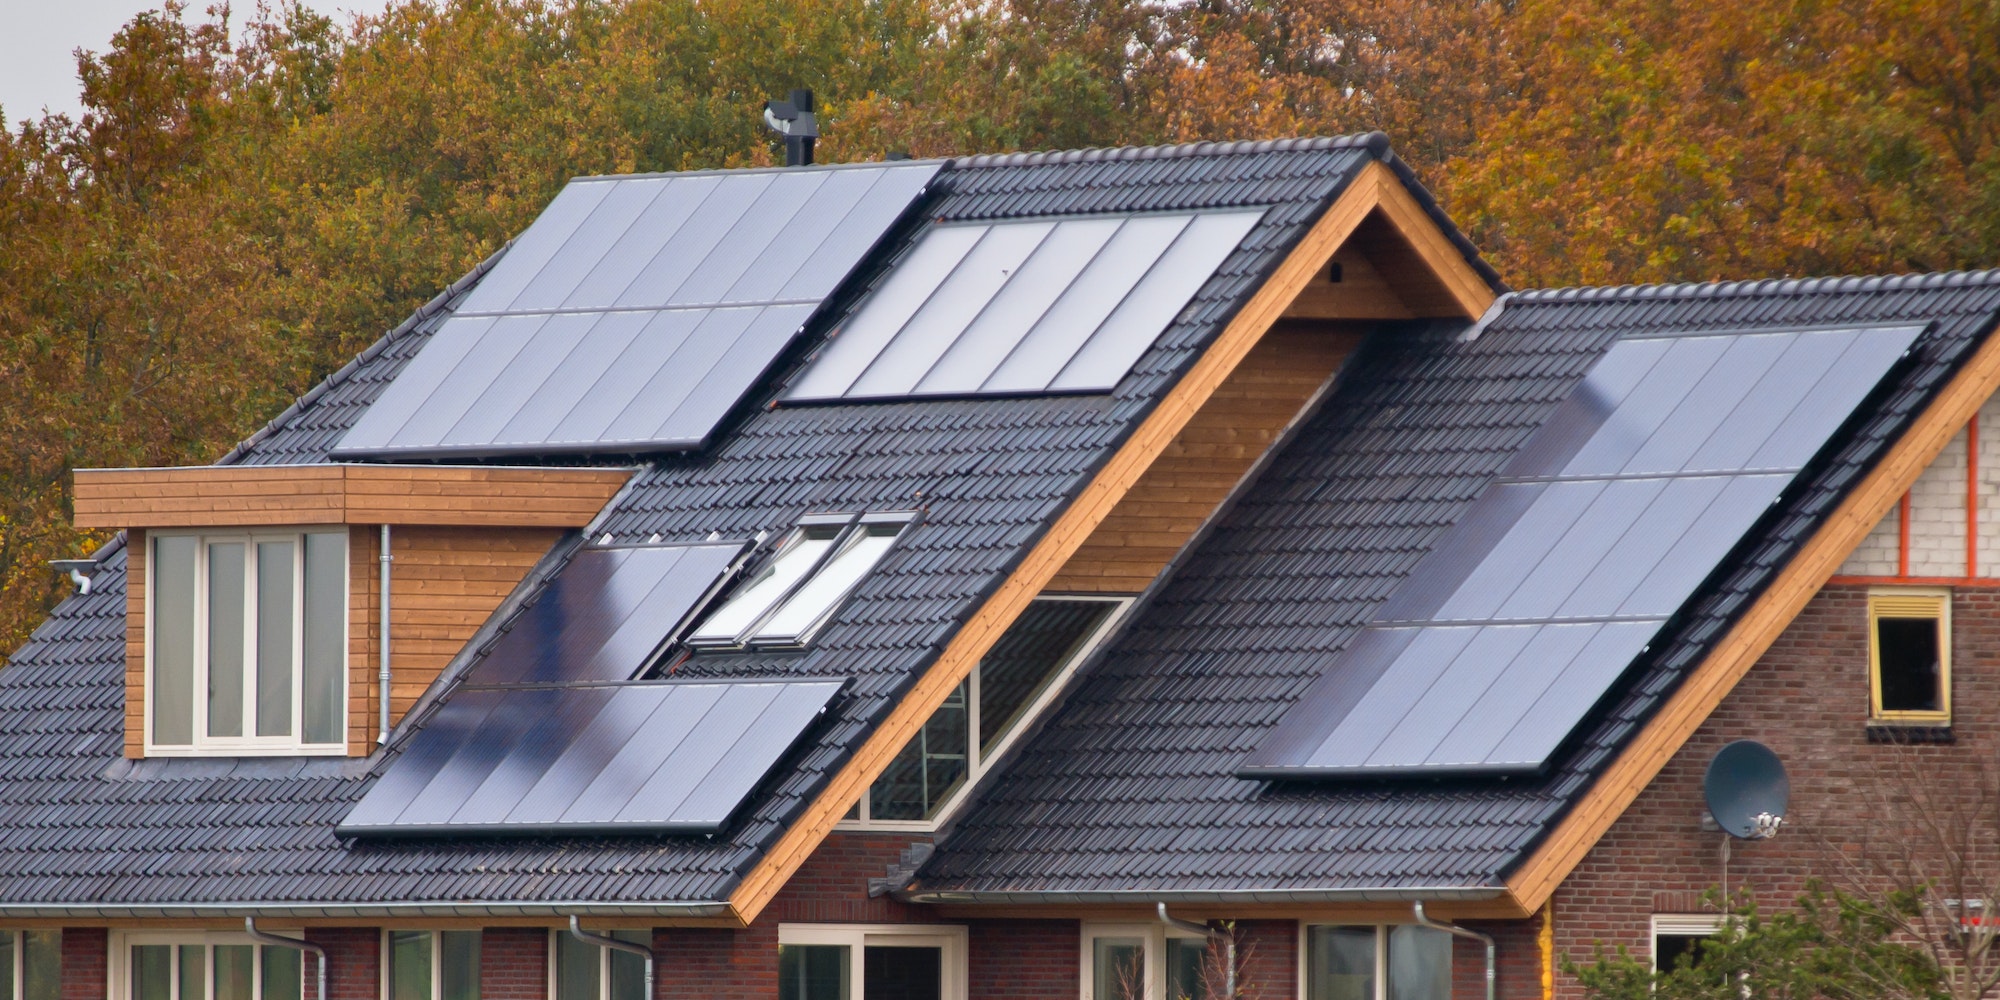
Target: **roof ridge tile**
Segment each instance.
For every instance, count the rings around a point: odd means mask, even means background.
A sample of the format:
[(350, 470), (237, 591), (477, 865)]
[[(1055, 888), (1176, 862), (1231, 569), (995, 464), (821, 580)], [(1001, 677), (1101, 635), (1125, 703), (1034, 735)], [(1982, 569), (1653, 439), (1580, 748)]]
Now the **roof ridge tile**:
[(1573, 285), (1518, 290), (1514, 301), (1525, 303), (1653, 299), (1746, 297), (1764, 295), (1836, 294), (1993, 285), (2000, 285), (2000, 267), (1896, 274), (1845, 275), (1814, 277), (1772, 277), (1719, 281), (1609, 285)]

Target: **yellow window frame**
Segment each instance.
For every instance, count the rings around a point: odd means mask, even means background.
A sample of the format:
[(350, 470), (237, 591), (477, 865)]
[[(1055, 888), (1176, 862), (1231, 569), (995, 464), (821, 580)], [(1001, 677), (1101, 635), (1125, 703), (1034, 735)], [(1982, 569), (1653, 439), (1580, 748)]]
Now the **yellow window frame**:
[[(1948, 588), (1914, 588), (1903, 587), (1870, 590), (1867, 602), (1867, 624), (1870, 694), (1870, 721), (1910, 725), (1949, 725), (1951, 721), (1951, 661), (1952, 657), (1951, 592)], [(1882, 705), (1881, 662), (1877, 621), (1882, 618), (1932, 618), (1937, 622), (1939, 658), (1939, 711), (1887, 711)]]

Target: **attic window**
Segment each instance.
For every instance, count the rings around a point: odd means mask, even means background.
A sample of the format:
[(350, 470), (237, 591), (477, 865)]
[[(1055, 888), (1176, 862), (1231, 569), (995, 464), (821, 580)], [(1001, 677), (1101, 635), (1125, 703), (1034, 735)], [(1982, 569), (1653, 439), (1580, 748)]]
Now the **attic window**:
[(1871, 720), (1906, 725), (1948, 725), (1950, 721), (1950, 595), (1948, 590), (1901, 588), (1873, 591), (1868, 596), (1871, 699)]
[(907, 513), (808, 515), (763, 564), (687, 637), (686, 644), (697, 649), (804, 645), (844, 602), (858, 584), (887, 553), (913, 516)]

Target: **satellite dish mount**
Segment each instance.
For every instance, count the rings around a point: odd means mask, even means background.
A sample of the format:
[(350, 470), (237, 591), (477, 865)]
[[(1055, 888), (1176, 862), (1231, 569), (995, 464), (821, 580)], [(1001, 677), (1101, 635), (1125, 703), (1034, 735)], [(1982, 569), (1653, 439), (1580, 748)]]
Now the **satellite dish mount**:
[(1721, 884), (1725, 905), (1729, 903), (1728, 867), (1733, 839), (1764, 840), (1774, 837), (1783, 824), (1789, 801), (1789, 779), (1783, 763), (1770, 748), (1754, 740), (1739, 740), (1722, 747), (1711, 760), (1704, 777), (1704, 795), (1711, 816), (1725, 833), (1721, 846)]

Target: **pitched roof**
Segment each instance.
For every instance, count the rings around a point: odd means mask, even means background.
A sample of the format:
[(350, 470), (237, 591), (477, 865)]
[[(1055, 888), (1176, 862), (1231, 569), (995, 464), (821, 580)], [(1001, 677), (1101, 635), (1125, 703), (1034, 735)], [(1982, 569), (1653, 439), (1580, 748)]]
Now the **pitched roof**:
[[(1341, 376), (1341, 384), (1114, 643), (1083, 671), (1059, 710), (1013, 752), (915, 877), (914, 898), (1049, 901), (1255, 892), (1260, 898), (1497, 895), (1506, 876), (1591, 782), (2000, 318), (2000, 271), (1929, 276), (1535, 291), (1506, 297), (1469, 341), (1456, 331), (1375, 336)], [(1933, 324), (1874, 409), (1847, 428), (1759, 530), (1691, 602), (1669, 641), (1658, 642), (1541, 777), (1273, 785), (1234, 777), (1235, 769), (1314, 679), (1616, 338), (1646, 334), (1913, 322)]]
[[(1394, 162), (1379, 136), (983, 158), (954, 162), (934, 182), (926, 216), (943, 221), (1268, 205), (1260, 223), (1111, 395), (766, 408), (824, 330), (809, 330), (775, 382), (754, 392), (712, 449), (652, 461), (590, 529), (624, 539), (696, 540), (782, 529), (804, 511), (926, 506), (925, 524), (886, 560), (808, 653), (699, 658), (681, 676), (853, 677), (849, 696), (809, 742), (717, 837), (347, 842), (332, 830), (381, 768), (342, 759), (122, 759), (124, 552), (108, 546), (93, 594), (65, 602), (0, 675), (0, 797), (11, 804), (0, 831), (0, 912), (152, 913), (249, 904), (266, 912), (453, 912), (593, 903), (598, 910), (659, 910), (720, 900), (951, 635), (1355, 173), (1370, 160)], [(334, 442), (421, 347), (483, 273), (483, 265), (224, 459), (228, 463), (279, 464), (323, 461)], [(911, 234), (903, 231), (860, 275), (862, 284), (879, 279)]]

